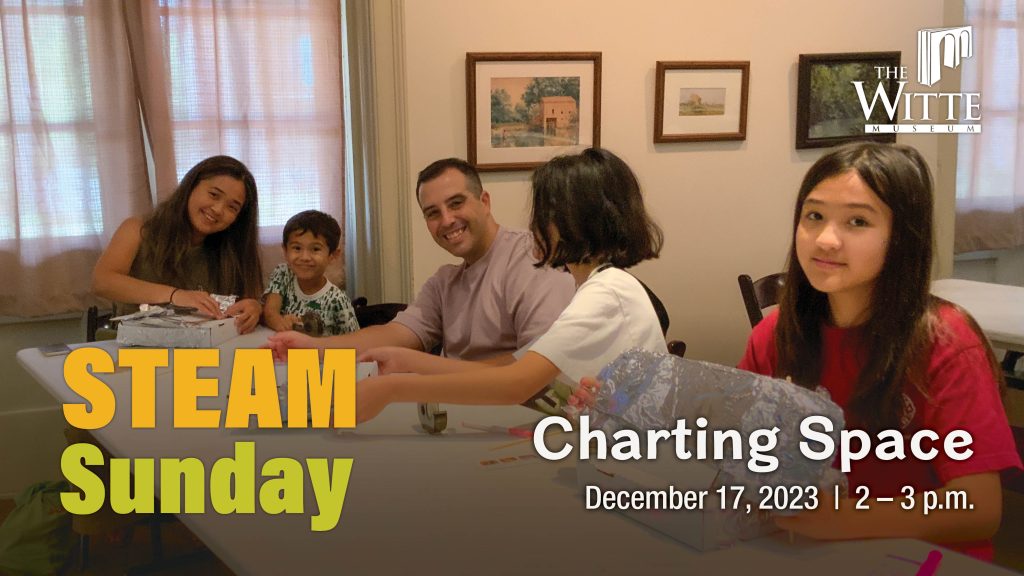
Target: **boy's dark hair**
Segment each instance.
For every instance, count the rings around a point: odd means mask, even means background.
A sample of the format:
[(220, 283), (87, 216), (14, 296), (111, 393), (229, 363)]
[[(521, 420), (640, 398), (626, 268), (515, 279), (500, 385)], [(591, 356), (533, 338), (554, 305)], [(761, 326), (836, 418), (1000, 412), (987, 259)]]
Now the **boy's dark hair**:
[(322, 237), (326, 242), (329, 252), (333, 253), (340, 246), (341, 228), (337, 221), (329, 215), (323, 212), (315, 210), (307, 210), (294, 215), (287, 222), (283, 230), (282, 245), (287, 246), (289, 238), (295, 232), (301, 233), (309, 232), (316, 236)]
[[(607, 150), (592, 147), (579, 154), (556, 157), (536, 170), (533, 176), (533, 203), (530, 226), (541, 254), (540, 263), (559, 268), (569, 264), (593, 262), (608, 262), (619, 268), (626, 268), (659, 255), (663, 242), (662, 231), (646, 212), (638, 182), (634, 174), (622, 160)], [(557, 242), (551, 235), (552, 224), (558, 235)]]
[(480, 198), (483, 190), (481, 180), (479, 174), (473, 165), (464, 160), (457, 158), (447, 158), (445, 159), (437, 160), (426, 167), (419, 173), (415, 190), (418, 201), (419, 199), (419, 191), (422, 184), (429, 182), (437, 178), (446, 171), (450, 169), (455, 169), (465, 176), (467, 190), (469, 190), (476, 198)]

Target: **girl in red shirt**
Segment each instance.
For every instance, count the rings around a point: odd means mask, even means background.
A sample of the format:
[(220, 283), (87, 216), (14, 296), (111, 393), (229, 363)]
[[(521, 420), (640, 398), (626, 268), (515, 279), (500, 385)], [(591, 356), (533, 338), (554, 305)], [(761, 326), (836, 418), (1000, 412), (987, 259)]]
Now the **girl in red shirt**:
[[(755, 327), (739, 368), (791, 380), (804, 388), (824, 387), (844, 410), (848, 429), (858, 428), (874, 433), (884, 429), (899, 429), (907, 438), (920, 429), (934, 430), (941, 438), (957, 428), (971, 433), (973, 456), (960, 462), (949, 458), (940, 450), (936, 459), (922, 462), (907, 451), (906, 459), (880, 460), (873, 455), (854, 463), (849, 476), (851, 497), (870, 493), (869, 510), (857, 510), (855, 497), (840, 502), (838, 512), (826, 501), (817, 510), (777, 519), (779, 527), (819, 539), (912, 537), (950, 545), (979, 558), (992, 558), (990, 539), (999, 527), (1002, 509), (999, 470), (1021, 466), (1000, 397), (1005, 384), (991, 349), (974, 320), (962, 308), (929, 295), (933, 248), (933, 200), (931, 174), (922, 156), (910, 146), (857, 143), (839, 147), (819, 159), (806, 174), (797, 197), (786, 280), (778, 310)], [(923, 490), (950, 491), (965, 491), (974, 509), (935, 511), (926, 516), (920, 510)], [(907, 512), (900, 507), (906, 486), (916, 493), (916, 509)], [(878, 496), (896, 498), (890, 503), (873, 500)]]

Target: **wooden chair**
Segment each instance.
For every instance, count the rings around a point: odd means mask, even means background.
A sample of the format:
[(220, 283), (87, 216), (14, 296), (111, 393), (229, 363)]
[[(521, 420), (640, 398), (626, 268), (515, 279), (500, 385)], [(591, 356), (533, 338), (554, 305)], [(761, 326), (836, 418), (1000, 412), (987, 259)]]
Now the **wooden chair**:
[(684, 357), (686, 350), (686, 345), (684, 341), (680, 340), (673, 340), (668, 342), (668, 347), (669, 353), (677, 356), (681, 358)]
[(113, 330), (115, 329), (110, 320), (113, 314), (110, 312), (101, 314), (97, 306), (92, 306), (87, 309), (85, 316), (85, 342), (95, 342), (99, 340), (111, 339), (117, 335), (111, 335)]
[(1008, 387), (1024, 390), (1024, 377), (1016, 372), (1016, 366), (1018, 362), (1024, 354), (1020, 352), (1008, 350), (1005, 354), (1001, 364)]
[(785, 279), (785, 273), (774, 273), (753, 281), (749, 275), (743, 274), (738, 277), (738, 282), (748, 318), (753, 329), (763, 318), (762, 309), (778, 304), (781, 294)]
[(394, 319), (397, 314), (406, 308), (408, 304), (400, 303), (385, 303), (368, 305), (366, 297), (358, 297), (353, 300), (353, 306), (360, 329), (369, 326), (386, 324)]

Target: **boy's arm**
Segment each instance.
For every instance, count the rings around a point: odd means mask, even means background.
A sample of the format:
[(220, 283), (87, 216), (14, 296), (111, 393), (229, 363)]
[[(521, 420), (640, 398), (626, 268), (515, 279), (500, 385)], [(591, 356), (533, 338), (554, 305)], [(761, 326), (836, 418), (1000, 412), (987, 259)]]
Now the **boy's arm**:
[(292, 330), (294, 321), (287, 316), (281, 314), (282, 298), (280, 294), (272, 292), (268, 293), (263, 308), (263, 319), (266, 326), (278, 332)]

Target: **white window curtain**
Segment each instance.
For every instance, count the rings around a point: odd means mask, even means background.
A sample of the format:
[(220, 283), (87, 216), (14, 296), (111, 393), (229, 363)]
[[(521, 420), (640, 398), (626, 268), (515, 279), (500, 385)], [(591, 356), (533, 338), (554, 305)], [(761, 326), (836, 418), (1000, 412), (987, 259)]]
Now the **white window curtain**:
[(958, 144), (955, 242), (955, 253), (1011, 248), (1024, 246), (1024, 110), (1021, 98), (1024, 86), (1021, 70), (1024, 65), (1024, 0), (965, 0), (965, 22), (973, 26), (975, 54), (962, 65), (961, 91), (981, 93), (982, 134), (964, 134), (959, 137)]
[(90, 299), (89, 287), (92, 268), (109, 235), (124, 218), (145, 211), (150, 204), (146, 164), (122, 16), (118, 4), (110, 2), (50, 2), (25, 0), (0, 4), (0, 271), (0, 316), (29, 316), (82, 309)]
[[(252, 170), (259, 188), (261, 240), (265, 245), (264, 271), (281, 261), (280, 234), (287, 217), (305, 209), (319, 209), (332, 215), (344, 226), (344, 134), (341, 71), (341, 14), (338, 0), (222, 2), (169, 0), (48, 2), (0, 3), (0, 67), (0, 262), (7, 280), (0, 284), (0, 316), (31, 316), (79, 310), (90, 303), (89, 280), (94, 262), (121, 221), (129, 215), (145, 215), (157, 201), (170, 195), (181, 176), (199, 160), (217, 154), (235, 155)], [(157, 188), (152, 195), (140, 120), (145, 123)], [(343, 265), (330, 273), (339, 286), (344, 284)]]
[[(266, 273), (282, 260), (281, 231), (288, 217), (305, 209), (319, 209), (344, 222), (344, 143), (341, 71), (341, 14), (338, 0), (220, 2), (161, 0), (157, 2), (127, 3), (133, 48), (141, 46), (133, 55), (139, 81), (142, 106), (157, 170), (157, 195), (160, 200), (171, 194), (178, 180), (199, 160), (219, 153), (237, 157), (253, 171), (259, 191), (261, 239)], [(335, 282), (344, 286), (344, 273), (340, 267), (330, 275)]]

